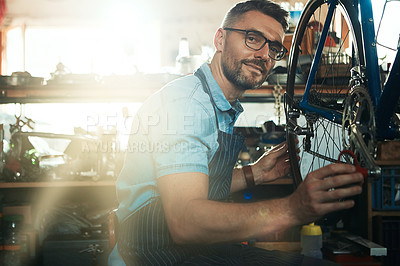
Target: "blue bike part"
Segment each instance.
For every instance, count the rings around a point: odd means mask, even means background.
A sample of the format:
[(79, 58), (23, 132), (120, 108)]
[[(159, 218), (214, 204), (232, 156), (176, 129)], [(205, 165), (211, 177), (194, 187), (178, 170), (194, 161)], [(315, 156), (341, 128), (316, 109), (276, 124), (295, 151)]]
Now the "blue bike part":
[(332, 110), (325, 110), (318, 107), (314, 107), (308, 104), (308, 98), (310, 91), (315, 79), (325, 42), (328, 35), (329, 27), (333, 17), (334, 11), (338, 2), (337, 0), (329, 0), (329, 8), (326, 17), (325, 23), (322, 30), (321, 36), (318, 43), (317, 48), (314, 59), (312, 63), (309, 76), (306, 83), (305, 92), (301, 101), (299, 105), (302, 109), (308, 112), (312, 112), (316, 113), (329, 120), (337, 123), (341, 123), (342, 119), (342, 115), (337, 112), (332, 112)]
[(383, 92), (381, 96), (375, 113), (377, 118), (376, 122), (377, 132), (377, 138), (382, 140), (385, 139), (394, 139), (397, 128), (391, 125), (391, 119), (397, 105), (400, 94), (400, 89), (398, 88), (400, 83), (400, 57), (399, 53), (397, 53), (389, 76), (385, 84)]
[(364, 41), (364, 50), (365, 56), (366, 72), (368, 88), (371, 99), (374, 107), (376, 107), (380, 98), (381, 90), (380, 72), (379, 69), (376, 42), (374, 24), (372, 6), (371, 0), (360, 0), (361, 12), (361, 18), (362, 30)]

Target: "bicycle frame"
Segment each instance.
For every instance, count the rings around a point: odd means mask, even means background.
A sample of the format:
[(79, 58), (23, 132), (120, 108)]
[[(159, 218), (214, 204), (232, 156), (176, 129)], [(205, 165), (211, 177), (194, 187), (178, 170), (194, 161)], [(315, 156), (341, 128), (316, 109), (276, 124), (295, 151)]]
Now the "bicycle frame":
[[(371, 0), (353, 0), (354, 6), (358, 6), (359, 17), (361, 18), (361, 26), (363, 38), (363, 44), (365, 60), (366, 77), (368, 90), (375, 110), (376, 118), (377, 139), (394, 139), (396, 128), (392, 126), (391, 119), (397, 105), (400, 94), (400, 89), (398, 87), (400, 83), (400, 56), (398, 50), (387, 80), (382, 90), (380, 75), (380, 69), (378, 61), (374, 23), (373, 17), (372, 4)], [(329, 7), (321, 34), (320, 42), (317, 44), (317, 48), (314, 60), (312, 63), (309, 76), (305, 88), (305, 92), (303, 97), (299, 104), (300, 108), (305, 111), (315, 113), (335, 123), (342, 123), (342, 113), (317, 107), (311, 106), (307, 100), (318, 69), (318, 63), (321, 58), (325, 40), (328, 34), (329, 26), (333, 18), (334, 10), (339, 0), (328, 0)]]

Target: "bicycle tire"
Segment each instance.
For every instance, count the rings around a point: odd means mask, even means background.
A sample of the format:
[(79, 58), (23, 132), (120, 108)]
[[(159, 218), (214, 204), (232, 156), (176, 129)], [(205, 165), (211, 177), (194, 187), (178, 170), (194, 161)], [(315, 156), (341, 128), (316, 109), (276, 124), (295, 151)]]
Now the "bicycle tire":
[[(316, 60), (314, 46), (321, 37), (319, 33), (323, 25), (323, 14), (330, 1), (322, 0), (310, 0), (306, 4), (294, 33), (288, 63), (288, 75), (285, 99), (285, 110), (286, 116), (288, 149), (291, 167), (291, 175), (295, 188), (301, 183), (309, 172), (336, 161), (342, 148), (342, 127), (340, 123), (330, 121), (315, 113), (306, 112), (299, 107), (299, 100), (295, 96), (296, 83), (300, 76), (308, 76), (308, 65), (304, 63)], [(364, 66), (364, 57), (362, 43), (361, 27), (358, 18), (357, 10), (351, 0), (339, 0), (330, 27), (338, 32), (341, 38), (337, 41), (332, 34), (326, 38), (323, 55), (320, 59), (318, 71), (312, 83), (311, 92), (307, 100), (310, 105), (329, 111), (334, 111), (342, 114), (344, 106), (340, 102), (349, 90), (350, 70), (353, 66)], [(351, 57), (348, 53), (343, 53), (346, 46), (351, 48)], [(339, 56), (345, 56), (345, 65), (338, 60)], [(313, 133), (306, 135), (300, 134), (299, 129), (304, 129), (303, 132)], [(340, 28), (335, 28), (337, 24), (341, 24)], [(347, 31), (343, 25), (347, 25)]]

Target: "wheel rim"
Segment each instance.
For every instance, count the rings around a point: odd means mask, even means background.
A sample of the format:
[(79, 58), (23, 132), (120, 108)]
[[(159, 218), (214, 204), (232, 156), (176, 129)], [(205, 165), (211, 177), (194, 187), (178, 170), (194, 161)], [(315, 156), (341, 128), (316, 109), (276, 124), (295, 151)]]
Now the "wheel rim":
[[(303, 63), (313, 60), (315, 52), (315, 40), (319, 40), (324, 18), (328, 5), (321, 0), (309, 1), (303, 12), (295, 32), (289, 59), (287, 90), (285, 105), (286, 119), (288, 128), (287, 135), (292, 172), (292, 176), (295, 186), (299, 185), (309, 172), (337, 161), (340, 151), (344, 148), (342, 124), (330, 121), (316, 114), (299, 110), (299, 99), (295, 99), (295, 82), (298, 75), (308, 75), (309, 65)], [(353, 66), (362, 64), (362, 50), (359, 37), (360, 31), (355, 10), (345, 1), (339, 1), (330, 26), (330, 32), (326, 40), (316, 77), (313, 81), (308, 99), (308, 104), (335, 111), (342, 114), (344, 107), (343, 103), (349, 88), (350, 70)], [(307, 134), (298, 134), (302, 128)], [(352, 163), (344, 157), (343, 162)], [(297, 148), (300, 148), (300, 154), (297, 153)]]

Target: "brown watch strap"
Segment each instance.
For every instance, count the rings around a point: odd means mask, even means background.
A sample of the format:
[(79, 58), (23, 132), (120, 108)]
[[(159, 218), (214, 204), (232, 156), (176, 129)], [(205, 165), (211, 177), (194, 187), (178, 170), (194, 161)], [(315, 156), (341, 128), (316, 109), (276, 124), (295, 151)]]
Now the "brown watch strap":
[(245, 165), (247, 166), (242, 167), (244, 175), (246, 182), (248, 188), (256, 186), (255, 185), (255, 183), (253, 173), (250, 165)]

